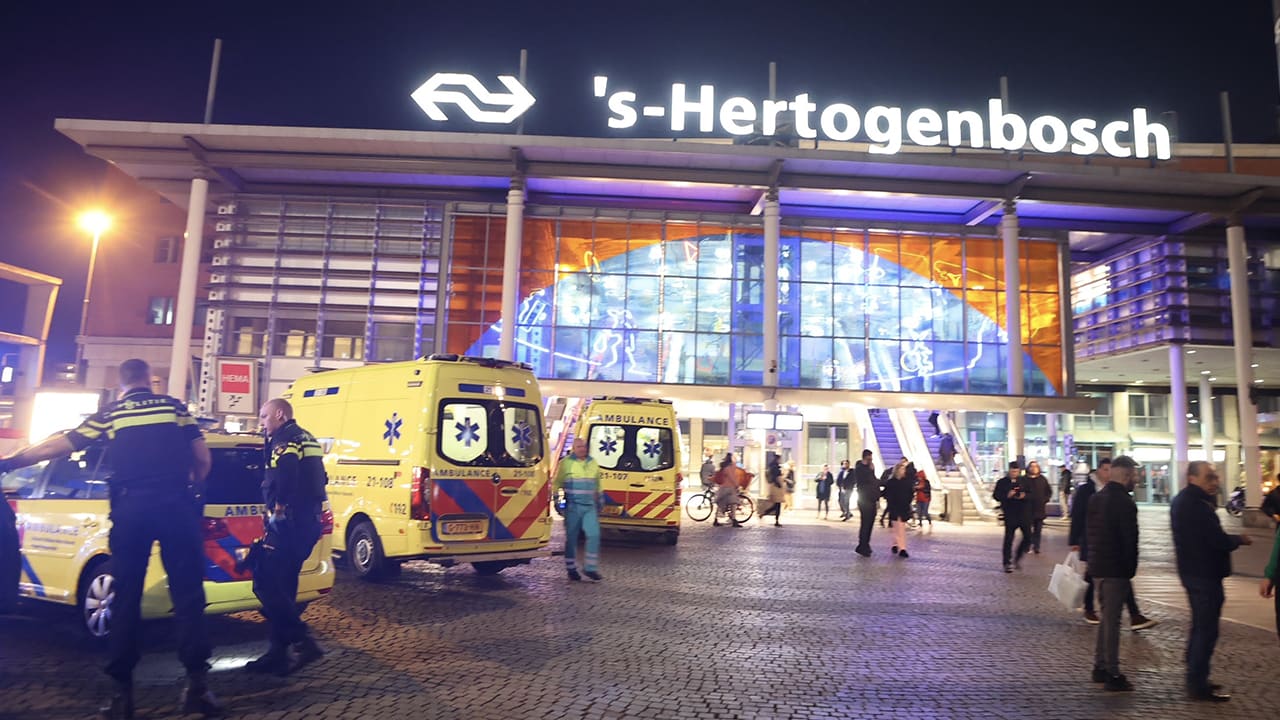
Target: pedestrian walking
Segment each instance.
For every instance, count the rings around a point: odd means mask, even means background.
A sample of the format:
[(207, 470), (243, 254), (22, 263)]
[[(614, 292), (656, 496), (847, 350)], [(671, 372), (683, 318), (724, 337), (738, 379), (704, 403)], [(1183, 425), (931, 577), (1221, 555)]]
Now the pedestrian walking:
[(886, 502), (893, 538), (892, 553), (904, 559), (909, 557), (906, 541), (906, 526), (912, 515), (911, 506), (915, 491), (915, 477), (914, 466), (904, 461), (895, 466), (892, 475), (886, 483), (883, 492)]
[(858, 507), (860, 518), (859, 539), (855, 552), (864, 557), (869, 557), (872, 553), (870, 538), (874, 525), (881, 492), (873, 464), (873, 453), (868, 449), (864, 449), (854, 473)]
[[(1088, 539), (1085, 531), (1088, 503), (1098, 489), (1109, 481), (1111, 472), (1111, 459), (1105, 458), (1099, 462), (1097, 470), (1086, 475), (1086, 479), (1078, 486), (1072, 506), (1070, 526), (1069, 542), (1071, 549), (1078, 552), (1080, 560), (1087, 564), (1089, 558)], [(1135, 632), (1150, 628), (1160, 624), (1158, 620), (1143, 615), (1139, 609), (1131, 586), (1124, 600), (1130, 616), (1130, 629)], [(1085, 579), (1087, 584), (1083, 604), (1083, 618), (1087, 624), (1096, 625), (1100, 623), (1100, 619), (1095, 609), (1095, 585), (1091, 574), (1086, 570)]]
[(1038, 461), (1032, 461), (1028, 464), (1026, 477), (1024, 483), (1027, 489), (1028, 496), (1027, 501), (1030, 512), (1031, 534), (1031, 549), (1034, 554), (1041, 554), (1041, 539), (1044, 525), (1047, 515), (1047, 505), (1053, 494), (1053, 489), (1048, 480), (1043, 474)]
[(938, 452), (939, 458), (939, 465), (938, 470), (943, 471), (952, 470), (956, 469), (955, 459), (956, 453), (956, 449), (954, 440), (950, 433), (944, 433), (940, 439)]
[[(323, 451), (314, 437), (295, 422), (291, 403), (278, 397), (265, 402), (259, 412), (260, 427), (266, 438), (266, 469), (262, 486), (266, 513), (264, 520), (265, 533), (253, 569), (253, 590), (262, 605), (261, 612), (271, 626), (268, 652), (245, 665), (248, 671), (285, 676), (322, 657), (325, 653), (313, 638), (297, 604), (299, 574), (322, 534), (322, 516), (326, 493), (327, 476), (323, 464)], [(297, 655), (291, 658), (291, 648)]]
[(854, 478), (852, 470), (850, 469), (848, 460), (843, 460), (840, 465), (840, 469), (836, 477), (836, 484), (838, 491), (838, 503), (841, 514), (841, 521), (847, 521), (852, 515), (850, 508), (850, 498), (851, 492), (854, 486)]
[(1062, 508), (1062, 513), (1064, 517), (1070, 516), (1071, 510), (1071, 498), (1073, 489), (1072, 478), (1072, 471), (1070, 467), (1064, 465), (1060, 477), (1059, 487), (1061, 496)]
[(941, 432), (939, 421), (940, 413), (936, 410), (931, 412), (928, 418), (928, 421), (934, 429), (934, 437), (940, 436)]
[(932, 490), (931, 484), (923, 470), (917, 472), (915, 487), (916, 514), (919, 526), (923, 529), (923, 525), (927, 521), (932, 530), (932, 521), (929, 511)]
[[(598, 512), (600, 501), (600, 468), (588, 454), (588, 446), (585, 438), (578, 437), (573, 440), (571, 455), (561, 460), (554, 481), (554, 492), (564, 494), (565, 545), (564, 550), (565, 564), (568, 577), (571, 581), (582, 581), (584, 576), (589, 581), (595, 582), (604, 579), (598, 571), (600, 540)], [(580, 574), (578, 569), (577, 556), (578, 537), (580, 532), (585, 535), (585, 555)]]
[(179, 701), (182, 714), (218, 715), (223, 707), (208, 689), (207, 676), (211, 651), (204, 623), (206, 600), (203, 585), (204, 557), (202, 485), (211, 467), (211, 456), (199, 428), (180, 400), (151, 392), (151, 367), (142, 359), (128, 359), (118, 369), (122, 395), (74, 429), (0, 461), (0, 470), (19, 468), (82, 450), (93, 443), (105, 443), (113, 460), (113, 474), (109, 481), (111, 527), (109, 541), (114, 569), (114, 591), (109, 657), (105, 672), (113, 679), (113, 692), (101, 715), (107, 718), (130, 718), (134, 715), (133, 672), (140, 658), (141, 604), (144, 580), (154, 544), (158, 541), (177, 628), (178, 655), (186, 671), (186, 682)]
[[(1021, 476), (1021, 469), (1017, 461), (1009, 462), (1009, 472), (997, 481), (993, 493), (994, 500), (1000, 504), (1004, 519), (1004, 532), (1002, 548), (1002, 562), (1004, 571), (1009, 574), (1016, 568), (1021, 569), (1021, 559), (1031, 545), (1030, 528), (1030, 511), (1027, 500), (1027, 489)], [(1021, 532), (1021, 538), (1015, 554), (1012, 545), (1015, 532)]]
[(1264, 571), (1264, 577), (1261, 582), (1260, 591), (1261, 596), (1265, 598), (1275, 597), (1275, 613), (1278, 635), (1280, 635), (1280, 592), (1277, 592), (1277, 586), (1280, 582), (1280, 527), (1278, 527), (1274, 539), (1269, 561)]
[(762, 523), (766, 516), (772, 515), (775, 520), (775, 526), (780, 526), (780, 513), (786, 498), (786, 491), (783, 471), (777, 454), (769, 452), (766, 470), (766, 498), (768, 506), (759, 513), (758, 518)]
[[(880, 497), (884, 498), (884, 489), (897, 471), (899, 467), (905, 468), (908, 462), (906, 458), (901, 458), (898, 463), (893, 466), (887, 468), (882, 474), (879, 480), (880, 490), (881, 490)], [(880, 514), (879, 523), (881, 527), (887, 527), (888, 521), (889, 508), (886, 502)]]
[(1230, 696), (1217, 685), (1210, 682), (1211, 659), (1218, 639), (1221, 613), (1225, 598), (1223, 580), (1232, 573), (1230, 554), (1240, 546), (1252, 544), (1252, 539), (1246, 534), (1231, 535), (1224, 531), (1217, 513), (1220, 477), (1213, 464), (1205, 461), (1193, 461), (1188, 465), (1186, 485), (1171, 502), (1171, 525), (1179, 578), (1187, 594), (1191, 610), (1191, 627), (1186, 650), (1186, 691), (1190, 699), (1221, 702), (1230, 700)]
[(1086, 522), (1086, 531), (1090, 555), (1089, 570), (1095, 584), (1102, 612), (1096, 641), (1092, 680), (1103, 685), (1107, 691), (1130, 691), (1134, 687), (1119, 670), (1119, 628), (1121, 608), (1138, 566), (1138, 528), (1137, 507), (1130, 495), (1137, 477), (1137, 463), (1127, 455), (1113, 459), (1110, 479), (1089, 501)]
[(829, 519), (831, 489), (835, 479), (829, 469), (829, 464), (824, 464), (815, 479), (816, 492), (816, 496), (818, 503), (818, 512), (819, 516), (825, 519)]
[(794, 496), (797, 484), (794, 462), (788, 461), (785, 466), (784, 480), (785, 496), (784, 507), (789, 510), (793, 508)]

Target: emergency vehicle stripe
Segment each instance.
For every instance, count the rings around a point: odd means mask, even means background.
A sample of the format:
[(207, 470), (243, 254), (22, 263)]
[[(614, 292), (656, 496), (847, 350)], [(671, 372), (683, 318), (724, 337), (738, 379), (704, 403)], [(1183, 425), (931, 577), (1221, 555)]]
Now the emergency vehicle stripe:
[(635, 517), (648, 517), (651, 510), (655, 508), (664, 501), (666, 494), (659, 492), (654, 492), (645, 497), (642, 501), (634, 504), (631, 509), (630, 514)]
[[(517, 494), (508, 498), (500, 497), (501, 506), (494, 515), (510, 536), (516, 537), (521, 534), (517, 531), (516, 526), (521, 514), (535, 501), (536, 494), (525, 495)], [(521, 490), (533, 481), (527, 480), (520, 485)], [(527, 528), (520, 528), (521, 531)]]
[(46, 595), (42, 581), (39, 578), (27, 557), (23, 555), (22, 560), (22, 568), (34, 586), (34, 590), (37, 597), (45, 597)]
[(449, 496), (459, 507), (464, 512), (488, 515), (492, 515), (491, 509), (485, 501), (475, 494), (468, 481), (464, 480), (436, 480), (436, 487)]

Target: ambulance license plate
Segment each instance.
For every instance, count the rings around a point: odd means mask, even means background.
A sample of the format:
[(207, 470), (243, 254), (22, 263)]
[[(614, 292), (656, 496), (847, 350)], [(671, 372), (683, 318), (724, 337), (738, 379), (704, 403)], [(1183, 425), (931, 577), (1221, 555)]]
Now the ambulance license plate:
[(473, 535), (485, 533), (485, 521), (448, 521), (443, 524), (443, 534), (448, 535)]
[(620, 516), (623, 509), (621, 505), (607, 505), (603, 507), (603, 514), (610, 516)]

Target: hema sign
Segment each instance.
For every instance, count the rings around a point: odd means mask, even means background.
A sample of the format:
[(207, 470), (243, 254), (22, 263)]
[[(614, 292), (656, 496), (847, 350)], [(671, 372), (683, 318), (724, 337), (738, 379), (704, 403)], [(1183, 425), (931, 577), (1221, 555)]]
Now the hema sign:
[[(663, 119), (672, 132), (713, 134), (774, 136), (785, 130), (802, 139), (845, 141), (866, 140), (870, 154), (896, 155), (906, 142), (925, 147), (942, 146), (1018, 151), (1028, 147), (1046, 154), (1094, 155), (1100, 151), (1114, 157), (1171, 159), (1171, 133), (1164, 124), (1150, 121), (1147, 110), (1135, 107), (1128, 119), (1105, 122), (1085, 116), (1068, 120), (1046, 114), (1028, 120), (1017, 113), (1006, 112), (1001, 99), (989, 98), (985, 114), (974, 110), (906, 109), (878, 104), (862, 111), (849, 104), (837, 102), (819, 106), (807, 92), (779, 100), (734, 96), (718, 101), (715, 86), (703, 83), (694, 91), (683, 83), (672, 83), (669, 104), (641, 105), (634, 90), (609, 90), (608, 76), (594, 77), (593, 96), (606, 100), (609, 129), (632, 129), (644, 118)], [(472, 75), (439, 72), (411, 94), (432, 120), (448, 120), (439, 104), (454, 104), (475, 122), (510, 124), (532, 105), (535, 98), (512, 76), (499, 77), (508, 92), (491, 92)], [(478, 103), (502, 108), (498, 110), (483, 110)]]

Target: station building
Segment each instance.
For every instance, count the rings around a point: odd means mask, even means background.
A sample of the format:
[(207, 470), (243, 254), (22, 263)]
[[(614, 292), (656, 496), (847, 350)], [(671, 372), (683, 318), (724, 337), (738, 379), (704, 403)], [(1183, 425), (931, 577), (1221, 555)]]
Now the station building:
[[(251, 422), (258, 403), (312, 370), (449, 353), (506, 357), (531, 364), (547, 395), (570, 400), (548, 408), (548, 420), (564, 424), (576, 399), (606, 394), (669, 397), (681, 415), (687, 471), (695, 475), (704, 451), (738, 451), (753, 465), (768, 447), (795, 461), (803, 477), (871, 446), (880, 467), (906, 455), (932, 471), (938, 438), (926, 418), (934, 413), (967, 451), (959, 474), (941, 474), (981, 513), (985, 481), (1012, 456), (1087, 463), (1125, 451), (1145, 461), (1141, 501), (1168, 502), (1180, 461), (1212, 456), (1259, 497), (1262, 479), (1280, 471), (1272, 385), (1280, 384), (1276, 305), (1280, 295), (1280, 148), (1236, 146), (1229, 171), (1223, 146), (1174, 145), (1168, 160), (907, 146), (891, 156), (860, 143), (823, 141), (757, 146), (710, 139), (672, 141), (431, 132), (58, 120), (59, 131), (191, 214), (208, 280), (200, 285), (191, 381), (169, 390), (197, 401), (202, 413), (237, 423)], [(85, 339), (91, 379), (108, 386), (113, 359), (132, 353), (126, 332), (97, 333), (94, 320)], [(800, 427), (747, 423), (751, 412), (803, 415)], [(229, 388), (219, 367), (250, 368), (251, 384)], [(149, 274), (145, 268), (97, 281), (125, 285)], [(168, 349), (155, 349), (153, 365), (169, 367)]]

